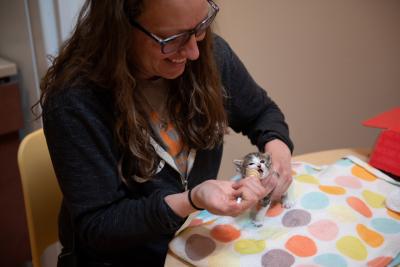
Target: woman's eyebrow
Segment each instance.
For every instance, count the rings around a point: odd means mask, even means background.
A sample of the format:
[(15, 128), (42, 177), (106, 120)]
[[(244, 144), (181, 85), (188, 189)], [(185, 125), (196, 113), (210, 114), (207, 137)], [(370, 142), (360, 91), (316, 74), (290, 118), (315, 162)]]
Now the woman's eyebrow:
[(205, 20), (209, 17), (210, 9), (208, 6), (206, 15), (193, 27), (189, 28), (173, 29), (169, 27), (161, 27), (159, 32), (160, 36), (161, 38), (162, 36), (166, 38), (170, 36), (178, 34), (191, 30), (195, 28)]

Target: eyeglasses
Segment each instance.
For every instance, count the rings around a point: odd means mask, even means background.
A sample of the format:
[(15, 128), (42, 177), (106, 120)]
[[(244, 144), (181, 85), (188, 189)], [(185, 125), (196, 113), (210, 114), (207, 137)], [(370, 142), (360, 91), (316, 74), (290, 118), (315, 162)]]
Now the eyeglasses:
[(161, 47), (161, 52), (165, 54), (173, 53), (181, 49), (190, 39), (193, 34), (195, 37), (200, 39), (205, 33), (207, 29), (211, 24), (214, 20), (220, 8), (211, 0), (207, 0), (211, 8), (210, 9), (208, 14), (206, 18), (202, 21), (194, 28), (163, 39), (152, 33), (146, 29), (140, 24), (132, 18), (129, 18), (130, 24), (138, 29), (150, 37), (158, 43)]

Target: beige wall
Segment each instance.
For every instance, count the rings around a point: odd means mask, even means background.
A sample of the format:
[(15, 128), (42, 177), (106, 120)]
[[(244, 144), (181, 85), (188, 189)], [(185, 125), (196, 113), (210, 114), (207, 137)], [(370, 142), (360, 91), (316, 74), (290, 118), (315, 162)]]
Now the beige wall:
[[(326, 149), (349, 147), (371, 147), (379, 131), (375, 129), (366, 128), (361, 125), (362, 121), (382, 111), (400, 105), (400, 1), (396, 0), (286, 0), (218, 0), (221, 10), (217, 18), (216, 30), (228, 41), (245, 64), (255, 79), (277, 102), (285, 113), (295, 145), (295, 154), (299, 154)], [(233, 173), (232, 159), (239, 157), (250, 151), (255, 150), (242, 135), (230, 134), (226, 141), (224, 156), (220, 177), (227, 177)]]

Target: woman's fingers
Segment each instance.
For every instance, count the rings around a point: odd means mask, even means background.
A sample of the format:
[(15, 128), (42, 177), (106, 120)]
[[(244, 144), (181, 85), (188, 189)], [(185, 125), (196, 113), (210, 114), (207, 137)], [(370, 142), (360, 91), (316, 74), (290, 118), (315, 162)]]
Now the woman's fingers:
[(280, 168), (277, 169), (279, 170), (274, 172), (277, 174), (273, 175), (277, 177), (277, 184), (271, 196), (272, 200), (275, 201), (280, 200), (283, 194), (287, 191), (289, 187), (292, 182), (292, 179), (290, 166), (284, 166), (280, 165)]
[(292, 178), (293, 177), (289, 176), (285, 178), (287, 179), (282, 179), (282, 182), (277, 185), (277, 186), (273, 192), (271, 196), (272, 200), (280, 200), (282, 196), (282, 195), (286, 193), (289, 187), (292, 182)]
[(221, 215), (226, 215), (235, 216), (241, 213), (243, 209), (243, 205), (239, 205), (237, 202), (237, 198), (243, 193), (240, 190), (234, 189), (234, 182), (228, 181), (208, 180), (195, 187), (192, 191), (192, 200), (201, 207), (209, 211), (214, 214)]
[(275, 140), (270, 141), (265, 144), (265, 152), (268, 152), (271, 156), (273, 169), (278, 175), (274, 175), (279, 177), (276, 187), (272, 195), (273, 200), (279, 200), (282, 195), (286, 192), (292, 181), (291, 172), (291, 152), (289, 148), (285, 143), (278, 139), (273, 139)]
[[(272, 191), (276, 185), (276, 178), (265, 182), (266, 186), (264, 186), (261, 180), (256, 177), (247, 177), (236, 182), (228, 181), (208, 180), (197, 186), (192, 191), (192, 200), (199, 206), (211, 212), (211, 213), (220, 215), (237, 216), (258, 203), (258, 202)], [(239, 197), (241, 201), (237, 201)]]
[(278, 185), (279, 181), (278, 175), (271, 175), (266, 178), (261, 180), (262, 185), (263, 185), (267, 192), (266, 194), (268, 195), (270, 193), (274, 190), (275, 190), (276, 186)]
[(260, 178), (252, 177), (248, 177), (244, 179), (243, 179), (234, 185), (234, 189), (235, 187), (239, 193), (240, 191), (240, 201), (237, 201), (241, 208), (242, 212), (252, 207), (257, 204), (260, 200), (266, 196), (268, 191), (264, 187), (259, 179)]
[(266, 196), (268, 192), (264, 186), (262, 184), (260, 179), (256, 177), (251, 176), (240, 180), (234, 184), (233, 188), (237, 190), (239, 190), (244, 187), (248, 188), (255, 196), (256, 198), (260, 199)]

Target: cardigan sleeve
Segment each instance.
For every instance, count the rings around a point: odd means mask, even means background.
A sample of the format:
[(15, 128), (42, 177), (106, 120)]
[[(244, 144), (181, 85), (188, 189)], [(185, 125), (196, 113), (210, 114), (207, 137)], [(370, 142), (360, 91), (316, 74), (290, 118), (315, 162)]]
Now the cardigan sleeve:
[(289, 136), (289, 130), (284, 115), (278, 106), (267, 94), (253, 79), (241, 61), (227, 43), (220, 37), (215, 35), (215, 55), (225, 92), (227, 96), (226, 107), (228, 115), (229, 126), (236, 132), (240, 132), (248, 137), (253, 145), (256, 145), (263, 152), (265, 143), (276, 138), (281, 140), (286, 143), (290, 150), (293, 152), (293, 144)]
[(164, 197), (169, 194), (174, 193), (167, 190), (157, 190), (148, 196), (136, 198), (129, 194), (127, 187), (122, 183), (118, 175), (118, 152), (114, 140), (112, 129), (108, 120), (112, 114), (104, 108), (105, 104), (97, 101), (95, 96), (85, 93), (70, 93), (57, 94), (47, 99), (43, 112), (44, 131), (55, 172), (64, 197), (63, 201), (72, 219), (74, 228), (80, 240), (88, 246), (100, 251), (112, 251), (129, 248), (158, 238), (162, 235), (172, 234), (180, 227), (184, 220), (175, 214), (165, 202)]

